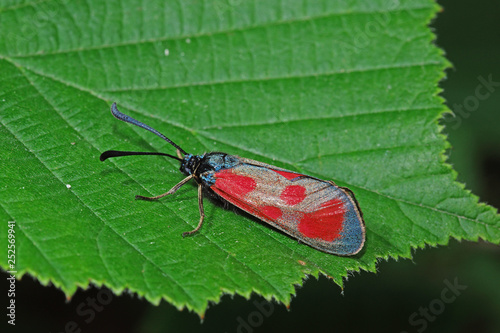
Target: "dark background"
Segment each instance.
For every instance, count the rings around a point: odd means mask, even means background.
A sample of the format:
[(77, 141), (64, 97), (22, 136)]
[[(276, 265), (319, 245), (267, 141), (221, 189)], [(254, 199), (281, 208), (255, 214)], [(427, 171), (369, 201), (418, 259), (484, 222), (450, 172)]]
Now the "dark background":
[[(413, 260), (383, 261), (378, 264), (378, 274), (368, 273), (354, 274), (346, 283), (344, 292), (332, 282), (323, 277), (318, 280), (311, 278), (300, 287), (288, 311), (283, 305), (267, 302), (256, 295), (249, 301), (239, 296), (224, 296), (220, 304), (211, 304), (202, 325), (198, 316), (187, 311), (179, 311), (164, 301), (157, 307), (134, 295), (115, 296), (105, 289), (100, 291), (96, 288), (77, 292), (71, 301), (67, 302), (63, 293), (52, 287), (44, 287), (28, 275), (17, 282), (16, 302), (16, 332), (80, 332), (155, 332), (301, 332), (305, 331), (344, 332), (500, 332), (500, 247), (482, 242), (475, 243), (452, 240), (449, 246), (414, 251)], [(448, 151), (449, 161), (459, 173), (458, 180), (485, 202), (500, 208), (500, 86), (475, 107), (466, 107), (480, 82), (478, 76), (500, 83), (500, 3), (493, 1), (443, 1), (438, 1), (444, 8), (432, 25), (438, 37), (436, 43), (444, 49), (454, 68), (447, 70), (447, 78), (440, 84), (449, 107), (457, 112), (462, 105), (460, 120), (447, 117), (442, 122), (453, 148)], [(96, 299), (96, 310), (90, 310), (89, 299)], [(86, 314), (82, 317), (78, 315), (77, 308), (81, 305)], [(462, 286), (453, 293), (449, 284)], [(96, 317), (87, 323), (92, 311)], [(3, 280), (8, 275), (1, 273)], [(1, 325), (7, 324), (4, 317)], [(99, 301), (105, 305), (100, 308)]]

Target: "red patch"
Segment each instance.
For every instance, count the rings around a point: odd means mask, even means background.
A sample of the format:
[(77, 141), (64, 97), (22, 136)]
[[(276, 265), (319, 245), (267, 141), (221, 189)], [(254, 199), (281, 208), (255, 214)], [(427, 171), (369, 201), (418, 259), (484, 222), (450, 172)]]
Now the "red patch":
[(326, 202), (320, 206), (324, 207), (312, 213), (305, 214), (301, 220), (298, 226), (299, 231), (306, 237), (311, 238), (318, 238), (329, 242), (334, 240), (339, 237), (342, 226), (345, 211), (343, 202), (339, 199), (336, 199)]
[(272, 220), (276, 220), (282, 216), (282, 211), (278, 207), (270, 206), (263, 206), (258, 208), (260, 215), (264, 216)]
[(305, 187), (298, 185), (291, 185), (286, 187), (284, 191), (281, 194), (280, 198), (288, 204), (288, 205), (292, 206), (297, 204), (301, 202), (305, 199), (306, 195), (306, 191)]
[(303, 175), (299, 174), (283, 171), (277, 170), (272, 170), (275, 172), (279, 174), (289, 180), (302, 176)]
[(243, 200), (230, 196), (225, 192), (222, 191), (215, 186), (211, 186), (211, 189), (220, 196), (239, 208), (251, 214), (256, 214), (258, 213), (255, 207), (248, 204)]
[(244, 196), (248, 193), (252, 191), (256, 188), (256, 183), (254, 179), (250, 177), (238, 175), (231, 172), (231, 169), (226, 169), (222, 171), (214, 174), (216, 181), (213, 186), (217, 187), (219, 190), (224, 192), (236, 198), (240, 198)]

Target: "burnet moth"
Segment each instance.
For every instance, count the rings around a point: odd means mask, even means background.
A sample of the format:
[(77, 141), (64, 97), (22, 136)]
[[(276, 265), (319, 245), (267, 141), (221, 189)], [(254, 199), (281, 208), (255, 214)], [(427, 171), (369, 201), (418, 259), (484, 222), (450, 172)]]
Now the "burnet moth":
[(332, 254), (344, 256), (355, 255), (362, 249), (365, 239), (365, 228), (361, 211), (352, 191), (345, 187), (338, 186), (334, 183), (273, 166), (253, 160), (218, 152), (212, 152), (199, 155), (188, 154), (179, 146), (158, 131), (120, 112), (114, 102), (110, 110), (114, 117), (152, 132), (169, 143), (177, 149), (177, 156), (157, 152), (107, 151), (101, 154), (100, 161), (113, 157), (136, 155), (159, 155), (169, 157), (180, 161), (180, 171), (187, 176), (166, 193), (153, 197), (136, 196), (136, 199), (155, 200), (174, 193), (192, 178), (198, 183), (198, 200), (200, 215), (199, 223), (194, 230), (182, 233), (182, 237), (196, 233), (201, 228), (204, 219), (203, 198), (203, 191), (206, 190), (248, 213), (306, 244), (316, 249)]

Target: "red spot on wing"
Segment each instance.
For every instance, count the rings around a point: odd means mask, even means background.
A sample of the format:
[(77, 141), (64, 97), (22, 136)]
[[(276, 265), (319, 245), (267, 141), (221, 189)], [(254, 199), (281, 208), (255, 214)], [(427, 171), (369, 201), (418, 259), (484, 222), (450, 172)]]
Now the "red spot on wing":
[(260, 214), (261, 215), (268, 218), (272, 220), (276, 220), (282, 216), (282, 212), (280, 208), (273, 206), (260, 206), (262, 207), (258, 207)]
[(216, 180), (214, 185), (212, 186), (225, 193), (236, 198), (240, 198), (244, 196), (248, 193), (254, 190), (256, 186), (256, 182), (253, 178), (232, 173), (231, 169), (226, 169), (221, 171), (214, 174)]
[(305, 199), (306, 195), (306, 191), (305, 187), (298, 185), (289, 185), (291, 186), (287, 186), (281, 194), (280, 198), (289, 205), (293, 206), (301, 202)]
[(303, 175), (295, 173), (285, 171), (277, 170), (272, 170), (284, 177), (290, 180), (299, 177)]
[(306, 237), (311, 238), (318, 238), (327, 241), (332, 241), (339, 237), (342, 226), (345, 211), (343, 202), (339, 199), (334, 199), (322, 204), (320, 209), (311, 213), (305, 214), (301, 220), (298, 226), (299, 231)]

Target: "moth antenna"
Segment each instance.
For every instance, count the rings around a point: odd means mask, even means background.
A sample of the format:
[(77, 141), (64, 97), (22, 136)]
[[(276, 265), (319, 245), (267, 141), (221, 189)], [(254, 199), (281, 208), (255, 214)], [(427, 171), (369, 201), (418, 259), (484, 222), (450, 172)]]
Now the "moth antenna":
[(127, 122), (147, 130), (155, 134), (169, 143), (173, 146), (184, 155), (187, 155), (187, 152), (186, 152), (179, 146), (167, 137), (151, 127), (125, 114), (119, 111), (117, 107), (116, 103), (113, 103), (111, 107), (111, 111), (114, 117), (125, 122)]
[(155, 155), (166, 156), (177, 160), (181, 162), (182, 162), (182, 158), (177, 157), (169, 154), (157, 152), (143, 152), (125, 151), (121, 151), (110, 150), (103, 152), (100, 156), (100, 161), (104, 161), (109, 158), (116, 157), (135, 155)]

